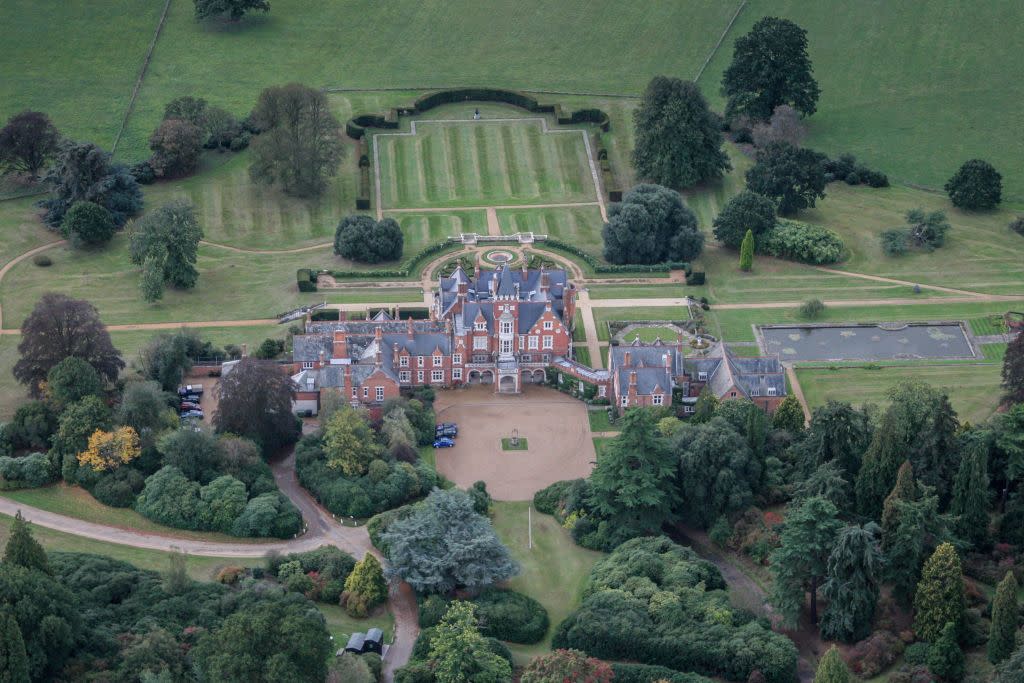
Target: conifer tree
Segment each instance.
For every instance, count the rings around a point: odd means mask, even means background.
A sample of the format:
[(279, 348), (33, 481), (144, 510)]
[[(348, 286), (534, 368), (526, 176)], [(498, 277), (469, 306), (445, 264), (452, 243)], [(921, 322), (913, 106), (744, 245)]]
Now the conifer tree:
[(817, 624), (817, 589), (827, 572), (827, 563), (835, 543), (837, 534), (842, 525), (837, 518), (839, 512), (832, 503), (822, 497), (811, 497), (795, 508), (788, 511), (780, 538), (780, 546), (771, 555), (771, 569), (775, 579), (770, 600), (787, 624), (796, 624), (803, 605), (805, 592), (810, 592), (810, 614), (812, 623)]
[(345, 581), (342, 603), (351, 617), (364, 618), (375, 606), (385, 601), (387, 597), (387, 585), (380, 562), (373, 554), (368, 552), (361, 561), (357, 563)]
[(893, 584), (892, 594), (899, 604), (909, 608), (912, 604), (916, 591), (922, 563), (934, 538), (940, 535), (942, 521), (938, 513), (938, 498), (927, 491), (918, 501), (895, 500), (895, 517), (894, 530), (884, 553), (885, 560), (884, 571), (885, 579)]
[(901, 441), (891, 435), (899, 429), (894, 411), (887, 411), (864, 456), (855, 484), (855, 490), (858, 512), (866, 517), (877, 519), (885, 498), (894, 486), (897, 473), (904, 456), (904, 452)]
[(946, 681), (955, 682), (962, 680), (964, 672), (964, 655), (957, 641), (958, 628), (956, 624), (948, 621), (942, 628), (937, 639), (931, 645), (928, 652), (927, 664), (930, 671)]
[(1017, 601), (1018, 583), (1012, 571), (1008, 571), (1003, 580), (999, 583), (993, 603), (991, 626), (987, 649), (988, 658), (991, 663), (998, 664), (1010, 656), (1015, 648), (1015, 637), (1018, 627), (1018, 605)]
[(805, 425), (805, 417), (799, 401), (795, 395), (790, 394), (780, 403), (773, 416), (773, 426), (777, 429), (783, 429), (793, 434), (803, 433)]
[(822, 658), (819, 663), (812, 683), (852, 683), (853, 679), (845, 663), (842, 659), (836, 646), (834, 644)]
[(33, 538), (28, 524), (19, 510), (16, 514), (15, 520), (12, 526), (11, 533), (6, 545), (3, 558), (3, 563), (39, 570), (47, 574), (52, 574), (45, 551), (39, 543)]
[(1024, 403), (1024, 333), (1018, 333), (1008, 345), (1004, 357), (1002, 372), (1002, 386), (1005, 391), (1004, 400), (1010, 403)]
[(754, 239), (752, 230), (748, 229), (741, 244), (739, 262), (741, 271), (748, 272), (752, 269), (754, 250)]
[(960, 559), (952, 545), (946, 542), (939, 545), (923, 567), (914, 602), (915, 616), (914, 627), (918, 637), (924, 641), (934, 642), (940, 637), (947, 623), (951, 623), (958, 628), (962, 618), (964, 607), (963, 579)]
[(7, 683), (28, 683), (30, 679), (29, 674), (29, 664), (23, 637), (18, 623), (9, 608), (0, 613), (0, 681)]
[(883, 504), (881, 523), (883, 548), (887, 551), (891, 548), (898, 521), (897, 501), (911, 501), (916, 498), (917, 486), (913, 476), (913, 469), (910, 461), (905, 461), (898, 470), (896, 483)]
[(882, 557), (876, 537), (877, 525), (870, 523), (864, 526), (849, 526), (841, 532), (829, 557), (827, 567), (827, 578), (822, 591), (828, 602), (821, 624), (821, 633), (824, 638), (853, 642), (866, 637), (870, 632), (879, 595), (879, 586), (882, 563)]
[(989, 481), (986, 462), (987, 452), (977, 447), (969, 449), (962, 458), (958, 471), (954, 480), (953, 497), (949, 512), (956, 516), (954, 529), (959, 537), (969, 542), (976, 548), (983, 548), (988, 542), (989, 537), (988, 492)]

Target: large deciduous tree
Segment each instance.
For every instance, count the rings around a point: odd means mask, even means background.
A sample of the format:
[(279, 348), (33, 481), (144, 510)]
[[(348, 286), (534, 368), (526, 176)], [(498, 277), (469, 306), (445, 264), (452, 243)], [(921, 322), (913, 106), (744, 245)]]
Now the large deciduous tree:
[(1010, 403), (1024, 403), (1024, 333), (1018, 332), (1008, 345), (1005, 354), (1001, 374), (1002, 380), (1001, 384), (1004, 391), (1004, 400)]
[(744, 190), (729, 200), (713, 222), (715, 237), (726, 246), (735, 249), (739, 248), (748, 230), (753, 232), (755, 241), (767, 233), (774, 227), (776, 220), (774, 203), (766, 197), (747, 190)]
[(365, 474), (371, 461), (383, 454), (383, 449), (377, 442), (369, 423), (369, 415), (365, 410), (353, 408), (349, 405), (344, 405), (335, 412), (327, 423), (324, 430), (323, 449), (328, 459), (328, 466), (342, 471), (345, 476), (354, 477)]
[(90, 201), (79, 201), (74, 203), (64, 217), (61, 227), (62, 234), (76, 247), (89, 247), (104, 244), (112, 238), (116, 230), (116, 226), (110, 212), (103, 207)]
[(103, 382), (95, 368), (83, 359), (73, 356), (69, 356), (52, 368), (47, 375), (46, 386), (46, 396), (57, 411), (61, 411), (67, 406), (88, 396), (103, 397)]
[(268, 12), (270, 8), (269, 0), (194, 0), (194, 12), (197, 20), (204, 20), (224, 17), (233, 22), (239, 21), (246, 13), (254, 11)]
[(774, 579), (770, 600), (787, 625), (795, 625), (803, 607), (805, 594), (810, 593), (810, 616), (813, 624), (817, 624), (817, 594), (819, 586), (827, 574), (827, 564), (842, 524), (838, 519), (838, 511), (832, 503), (820, 497), (814, 497), (788, 510), (778, 548), (771, 555), (771, 567)]
[(60, 227), (66, 214), (73, 204), (80, 201), (90, 201), (108, 210), (116, 226), (122, 226), (130, 216), (137, 214), (142, 208), (143, 200), (141, 188), (125, 166), (112, 163), (110, 154), (91, 143), (66, 142), (62, 145), (56, 157), (55, 163), (45, 178), (51, 189), (52, 197), (39, 203), (46, 209), (44, 221), (55, 229)]
[(58, 148), (61, 135), (44, 112), (24, 111), (10, 117), (5, 125), (0, 131), (0, 172), (9, 172), (22, 173), (34, 180), (48, 161), (52, 159)]
[(244, 358), (230, 372), (223, 376), (215, 391), (219, 403), (213, 417), (213, 422), (218, 431), (248, 437), (260, 445), (264, 455), (270, 455), (281, 447), (296, 440), (299, 434), (299, 424), (291, 409), (293, 382), (281, 367), (273, 362)]
[(458, 587), (474, 589), (483, 588), (512, 577), (520, 570), (495, 533), (488, 519), (474, 511), (472, 498), (464, 492), (457, 490), (444, 491), (435, 489), (421, 505), (417, 505), (408, 516), (393, 523), (382, 536), (382, 545), (386, 547), (390, 566), (386, 574), (399, 577), (420, 592), (446, 593)]
[[(672, 440), (672, 450), (678, 454), (679, 488), (684, 505), (682, 513), (687, 521), (701, 528), (708, 528), (720, 517), (740, 512), (752, 504), (762, 473), (762, 467), (743, 437), (724, 418), (716, 417), (707, 423), (694, 425), (686, 424), (679, 428)], [(670, 515), (662, 513), (652, 521), (665, 521)], [(661, 488), (668, 488), (668, 480), (664, 478)], [(657, 530), (656, 525), (638, 531)], [(628, 473), (629, 462), (625, 463)]]
[(220, 627), (203, 635), (191, 654), (196, 666), (206, 680), (228, 683), (271, 683), (277, 681), (323, 681), (327, 674), (327, 663), (333, 648), (323, 615), (302, 596), (287, 594), (280, 597), (267, 597), (239, 610), (225, 619)]
[(87, 301), (74, 299), (62, 294), (48, 293), (42, 296), (22, 325), (18, 350), (21, 356), (14, 366), (13, 373), (17, 380), (28, 387), (29, 394), (35, 397), (41, 394), (41, 384), (52, 368), (68, 357), (77, 357), (89, 363), (106, 382), (114, 382), (125, 365), (118, 350), (113, 346), (109, 334), (100, 320), (96, 308)]
[(149, 139), (149, 147), (153, 154), (149, 161), (157, 177), (173, 178), (190, 174), (195, 170), (206, 137), (202, 128), (188, 120), (176, 118), (162, 120)]
[(327, 179), (335, 175), (344, 152), (340, 134), (341, 125), (331, 111), (325, 94), (321, 91), (296, 83), (268, 88), (262, 92), (252, 115), (254, 121), (264, 132), (253, 141), (253, 160), (249, 173), (257, 183), (280, 184), (286, 193), (302, 197), (318, 196), (326, 187)]
[(941, 543), (930, 558), (925, 562), (917, 588), (914, 603), (915, 616), (914, 625), (915, 632), (920, 639), (933, 642), (940, 636), (947, 623), (953, 623), (958, 629), (963, 617), (964, 605), (964, 592), (962, 571), (960, 559), (954, 547), (949, 543)]
[(672, 188), (687, 188), (704, 181), (717, 179), (731, 167), (728, 157), (722, 149), (723, 139), (720, 122), (710, 110), (698, 87), (693, 82), (657, 75), (649, 83), (639, 106), (634, 112), (635, 143), (632, 158), (638, 177)]
[(137, 220), (130, 230), (130, 256), (132, 263), (143, 268), (142, 284), (150, 283), (154, 287), (143, 287), (144, 298), (151, 302), (163, 297), (164, 283), (178, 289), (189, 289), (195, 286), (200, 274), (195, 266), (198, 256), (198, 245), (203, 236), (203, 232), (195, 216), (192, 206), (182, 201), (173, 201)]
[(772, 199), (777, 203), (778, 214), (791, 215), (802, 209), (815, 206), (816, 199), (825, 197), (824, 155), (809, 149), (796, 147), (786, 142), (772, 142), (758, 152), (755, 165), (746, 172), (748, 190)]
[(736, 40), (732, 62), (722, 77), (722, 94), (727, 97), (726, 114), (728, 119), (744, 114), (756, 120), (768, 120), (779, 105), (788, 104), (808, 117), (815, 112), (820, 90), (812, 74), (813, 69), (807, 51), (807, 35), (805, 30), (789, 20), (773, 17), (764, 17), (755, 24), (750, 32)]
[(617, 264), (637, 263), (650, 264), (671, 260), (691, 260), (699, 256), (703, 248), (704, 235), (699, 228), (695, 214), (684, 203), (681, 195), (673, 190), (657, 185), (642, 183), (625, 194), (621, 203), (613, 204), (609, 212), (609, 221), (603, 226), (604, 256), (609, 262)]
[(366, 215), (350, 215), (342, 219), (336, 230), (334, 244), (334, 252), (342, 257), (358, 262), (375, 264), (384, 261), (398, 260), (402, 256), (404, 237), (398, 224), (392, 217), (377, 221)]
[(959, 208), (974, 210), (983, 209), (992, 209), (1001, 202), (1002, 176), (990, 163), (980, 159), (973, 159), (964, 163), (947, 182), (944, 187), (952, 203)]
[(821, 633), (824, 638), (852, 642), (860, 640), (870, 633), (879, 595), (879, 585), (881, 581), (882, 557), (877, 537), (878, 526), (871, 523), (864, 526), (849, 526), (840, 532), (827, 563), (827, 578), (822, 588), (823, 596), (829, 601), (821, 622)]
[(621, 434), (609, 443), (599, 456), (590, 479), (590, 503), (596, 512), (618, 530), (624, 538), (659, 529), (663, 523), (673, 517), (673, 509), (678, 499), (672, 482), (676, 472), (676, 459), (667, 442), (658, 432), (652, 414), (645, 410), (628, 411), (622, 419)]

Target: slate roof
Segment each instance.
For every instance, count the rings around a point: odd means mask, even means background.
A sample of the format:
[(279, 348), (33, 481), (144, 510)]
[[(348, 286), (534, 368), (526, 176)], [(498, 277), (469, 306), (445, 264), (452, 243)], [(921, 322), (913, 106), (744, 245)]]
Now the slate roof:
[(625, 354), (630, 353), (630, 365), (635, 367), (639, 365), (664, 368), (665, 364), (664, 355), (671, 354), (672, 376), (682, 375), (683, 367), (683, 357), (674, 346), (670, 346), (664, 343), (656, 344), (646, 344), (635, 341), (629, 345), (610, 346), (610, 367), (615, 368), (625, 367)]
[(618, 374), (620, 391), (624, 394), (628, 389), (631, 372), (637, 372), (637, 395), (652, 395), (657, 389), (659, 393), (671, 393), (672, 385), (672, 380), (664, 367), (642, 367), (630, 368), (622, 367), (617, 370)]
[[(554, 310), (561, 316), (564, 309), (563, 301), (565, 288), (568, 284), (568, 277), (566, 271), (557, 269), (551, 270), (529, 270), (525, 272), (508, 266), (501, 266), (495, 270), (481, 271), (480, 276), (466, 274), (459, 266), (450, 277), (440, 277), (439, 285), (440, 308), (443, 316), (448, 313), (457, 300), (458, 285), (461, 281), (467, 284), (466, 303), (492, 302), (502, 298), (509, 298), (528, 303), (542, 303), (550, 301)], [(542, 292), (540, 288), (541, 278), (546, 275), (548, 283), (548, 292)], [(494, 284), (494, 296), (491, 292), (492, 280)]]
[(329, 334), (307, 334), (303, 335), (295, 335), (292, 340), (293, 350), (293, 360), (297, 362), (306, 361), (315, 361), (319, 359), (320, 353), (322, 350), (326, 359), (330, 359), (333, 349), (333, 337)]

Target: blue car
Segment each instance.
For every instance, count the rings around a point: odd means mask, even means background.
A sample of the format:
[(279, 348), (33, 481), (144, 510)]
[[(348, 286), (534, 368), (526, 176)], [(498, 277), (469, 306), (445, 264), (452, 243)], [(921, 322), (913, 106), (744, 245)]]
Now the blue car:
[(442, 437), (435, 440), (433, 444), (433, 448), (449, 448), (455, 446), (455, 441), (448, 437)]

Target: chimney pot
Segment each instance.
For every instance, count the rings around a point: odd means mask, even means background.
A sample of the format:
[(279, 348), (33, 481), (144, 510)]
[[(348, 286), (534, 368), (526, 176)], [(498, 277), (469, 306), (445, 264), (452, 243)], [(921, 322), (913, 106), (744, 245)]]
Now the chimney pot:
[(248, 356), (248, 354), (247, 350), (248, 346), (247, 343), (243, 343), (241, 347), (241, 357), (244, 358)]
[(626, 351), (624, 355), (624, 366), (626, 367), (630, 367), (631, 365), (631, 352), (627, 351)]

